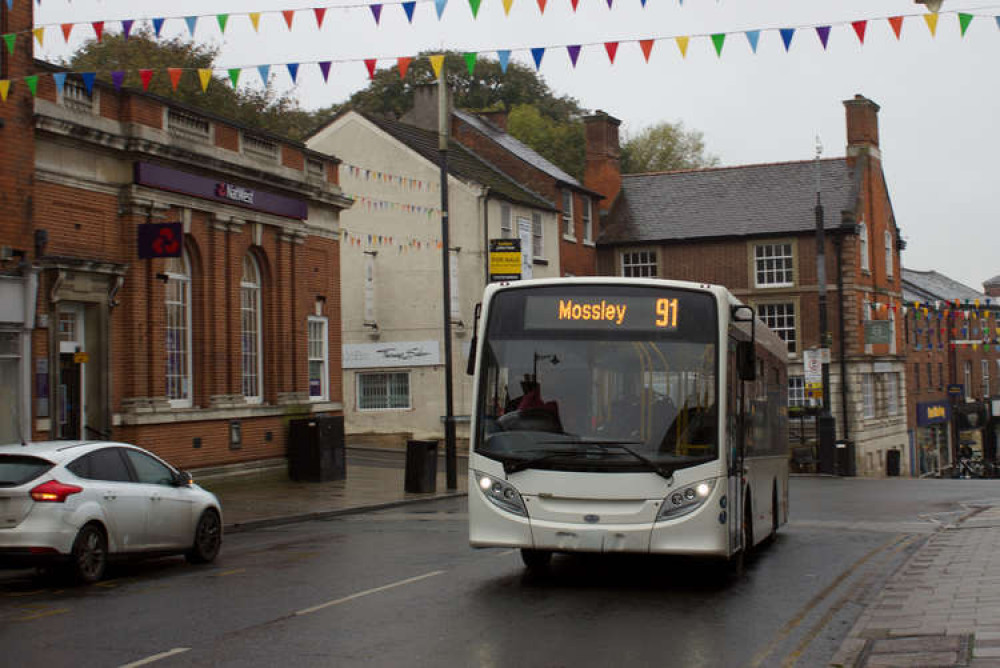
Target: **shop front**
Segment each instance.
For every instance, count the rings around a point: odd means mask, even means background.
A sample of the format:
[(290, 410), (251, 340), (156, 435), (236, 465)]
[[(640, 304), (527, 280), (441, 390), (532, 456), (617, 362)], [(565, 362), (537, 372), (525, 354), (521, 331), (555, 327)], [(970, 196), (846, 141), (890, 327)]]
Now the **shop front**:
[(956, 405), (954, 411), (956, 428), (958, 435), (958, 453), (964, 453), (973, 461), (981, 461), (986, 465), (987, 461), (985, 449), (987, 422), (987, 405), (982, 402), (970, 402)]
[(917, 457), (920, 477), (941, 476), (943, 472), (953, 467), (948, 435), (951, 419), (951, 407), (946, 400), (931, 402), (917, 403), (917, 424), (916, 435)]

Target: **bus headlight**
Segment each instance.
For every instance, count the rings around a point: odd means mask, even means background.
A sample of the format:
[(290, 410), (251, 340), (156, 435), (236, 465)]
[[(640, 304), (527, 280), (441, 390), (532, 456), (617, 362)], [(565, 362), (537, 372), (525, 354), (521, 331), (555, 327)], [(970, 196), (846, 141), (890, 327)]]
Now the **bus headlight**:
[(671, 494), (663, 501), (657, 514), (656, 521), (672, 519), (691, 513), (702, 505), (709, 497), (714, 489), (715, 483), (714, 478), (690, 485)]
[(498, 507), (508, 512), (526, 517), (528, 514), (522, 498), (516, 489), (505, 481), (483, 473), (476, 471), (474, 473), (480, 490), (487, 499)]

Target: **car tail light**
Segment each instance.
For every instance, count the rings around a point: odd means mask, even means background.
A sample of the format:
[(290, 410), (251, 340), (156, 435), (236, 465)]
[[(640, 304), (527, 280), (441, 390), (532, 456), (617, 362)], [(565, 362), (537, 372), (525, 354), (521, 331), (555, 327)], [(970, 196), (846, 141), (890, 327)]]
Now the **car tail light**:
[(73, 485), (65, 484), (55, 480), (51, 480), (37, 486), (31, 490), (30, 494), (33, 500), (37, 502), (48, 502), (63, 503), (66, 499), (70, 495), (82, 492), (83, 488)]

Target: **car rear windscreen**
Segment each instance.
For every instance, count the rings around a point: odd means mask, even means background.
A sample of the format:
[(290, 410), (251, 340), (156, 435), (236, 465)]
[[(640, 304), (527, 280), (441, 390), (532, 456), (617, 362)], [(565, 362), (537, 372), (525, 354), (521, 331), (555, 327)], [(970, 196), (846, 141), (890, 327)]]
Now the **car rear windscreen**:
[(0, 487), (15, 487), (26, 483), (40, 476), (53, 467), (53, 463), (37, 457), (21, 455), (0, 455)]

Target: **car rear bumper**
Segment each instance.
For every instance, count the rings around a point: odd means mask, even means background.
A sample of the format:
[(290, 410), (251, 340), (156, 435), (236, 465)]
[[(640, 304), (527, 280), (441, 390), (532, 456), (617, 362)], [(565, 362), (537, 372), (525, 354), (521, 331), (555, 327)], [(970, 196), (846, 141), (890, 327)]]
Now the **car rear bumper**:
[(17, 527), (0, 529), (0, 555), (13, 554), (21, 555), (25, 552), (43, 555), (49, 553), (65, 556), (70, 555), (79, 527), (66, 522), (62, 517), (31, 513)]

